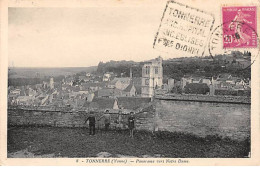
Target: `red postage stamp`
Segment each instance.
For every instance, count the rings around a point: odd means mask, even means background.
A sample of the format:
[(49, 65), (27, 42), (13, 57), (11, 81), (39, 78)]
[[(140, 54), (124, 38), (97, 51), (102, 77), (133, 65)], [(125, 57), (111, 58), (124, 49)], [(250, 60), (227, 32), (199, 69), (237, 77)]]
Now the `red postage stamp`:
[(241, 7), (222, 7), (223, 35), (223, 47), (226, 48), (253, 48), (257, 47), (257, 32), (256, 34), (257, 26), (257, 19), (256, 14), (257, 16), (257, 10), (256, 6), (243, 6)]

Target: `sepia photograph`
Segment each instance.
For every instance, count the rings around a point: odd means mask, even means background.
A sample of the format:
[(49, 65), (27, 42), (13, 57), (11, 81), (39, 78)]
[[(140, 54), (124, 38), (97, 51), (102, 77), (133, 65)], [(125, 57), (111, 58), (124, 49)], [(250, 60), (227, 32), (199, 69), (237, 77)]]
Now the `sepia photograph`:
[(259, 95), (259, 92), (253, 91), (253, 83), (259, 76), (251, 74), (258, 65), (259, 47), (259, 0), (254, 3), (243, 2), (234, 4), (221, 0), (215, 4), (208, 0), (200, 7), (201, 1), (163, 0), (150, 2), (111, 1), (110, 5), (94, 5), (79, 7), (49, 7), (31, 4), (24, 7), (14, 5), (7, 8), (8, 18), (8, 35), (7, 82), (7, 97), (6, 148), (7, 159), (38, 158), (72, 158), (76, 163), (109, 163), (113, 165), (149, 164), (190, 165), (191, 158), (209, 158), (220, 159), (227, 158), (248, 159), (252, 158), (252, 122), (252, 113), (259, 113), (258, 109), (252, 108), (251, 95)]

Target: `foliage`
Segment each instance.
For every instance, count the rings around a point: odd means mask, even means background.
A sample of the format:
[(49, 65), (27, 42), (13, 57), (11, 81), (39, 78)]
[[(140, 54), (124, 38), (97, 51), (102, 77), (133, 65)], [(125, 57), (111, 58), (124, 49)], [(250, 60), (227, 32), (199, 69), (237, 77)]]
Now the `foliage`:
[(174, 86), (171, 91), (171, 93), (180, 94), (182, 94), (182, 91), (181, 86)]
[(208, 86), (206, 85), (208, 84), (202, 83), (191, 83), (189, 84), (188, 82), (184, 88), (184, 92), (188, 94), (207, 94), (210, 90)]
[(142, 68), (139, 63), (131, 61), (110, 61), (105, 63), (101, 62), (98, 64), (97, 73), (102, 74), (106, 73), (107, 72), (113, 72), (116, 76), (120, 77), (122, 75), (124, 77), (129, 77), (130, 75), (130, 68), (132, 68), (132, 72), (134, 77), (141, 77), (142, 73), (142, 71), (141, 73)]
[[(164, 78), (172, 78), (178, 81), (180, 81), (183, 76), (188, 74), (192, 74), (192, 75), (209, 77), (216, 76), (221, 73), (230, 73), (231, 75), (247, 79), (247, 78), (251, 79), (251, 68), (243, 69), (231, 64), (226, 63), (218, 60), (208, 61), (201, 58), (182, 58), (178, 62), (171, 59), (163, 61), (163, 72)], [(143, 63), (141, 61), (140, 63), (131, 61), (111, 61), (106, 63), (100, 62), (98, 65), (97, 72), (101, 74), (108, 72), (113, 72), (119, 76), (122, 74), (126, 77), (129, 77), (130, 68), (132, 68), (133, 76), (136, 77), (142, 77), (142, 67)]]

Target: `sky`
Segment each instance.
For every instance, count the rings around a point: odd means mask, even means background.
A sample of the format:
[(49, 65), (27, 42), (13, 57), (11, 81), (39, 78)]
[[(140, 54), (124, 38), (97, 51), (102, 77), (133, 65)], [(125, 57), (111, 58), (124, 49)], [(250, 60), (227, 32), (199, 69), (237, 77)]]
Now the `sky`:
[(164, 3), (161, 5), (142, 8), (136, 7), (98, 7), (76, 8), (9, 8), (8, 13), (8, 65), (18, 67), (80, 67), (95, 66), (101, 61), (105, 62), (112, 60), (127, 60), (142, 61), (157, 57), (161, 54), (152, 47), (155, 36), (158, 29), (165, 5)]
[[(159, 50), (153, 48), (153, 43), (161, 21), (167, 0), (145, 0), (141, 1), (137, 0), (114, 1), (107, 6), (103, 1), (94, 0), (95, 4), (87, 7), (46, 7), (42, 8), (38, 7), (10, 7), (8, 11), (8, 65), (16, 67), (82, 67), (95, 66), (101, 61), (106, 62), (112, 60), (124, 60), (143, 61), (152, 59), (159, 56), (165, 59), (180, 57), (186, 57), (177, 52), (171, 53), (159, 52)], [(202, 0), (186, 0), (185, 3), (192, 7), (212, 14), (215, 19), (213, 29), (220, 25), (221, 21), (221, 7), (226, 0), (221, 0), (214, 2)], [(239, 1), (243, 6), (244, 0), (230, 0), (231, 3)], [(220, 45), (219, 53), (223, 52), (222, 46)], [(209, 55), (206, 48), (204, 57)], [(183, 2), (183, 0), (174, 0)]]

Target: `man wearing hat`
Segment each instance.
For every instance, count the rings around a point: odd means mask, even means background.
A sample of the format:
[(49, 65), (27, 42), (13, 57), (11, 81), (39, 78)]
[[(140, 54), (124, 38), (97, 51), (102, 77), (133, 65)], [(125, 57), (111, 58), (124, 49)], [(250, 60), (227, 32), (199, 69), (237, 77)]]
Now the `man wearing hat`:
[(90, 113), (90, 116), (86, 119), (85, 124), (88, 120), (89, 122), (89, 135), (95, 135), (95, 123), (96, 119), (95, 118), (94, 113), (92, 110)]

